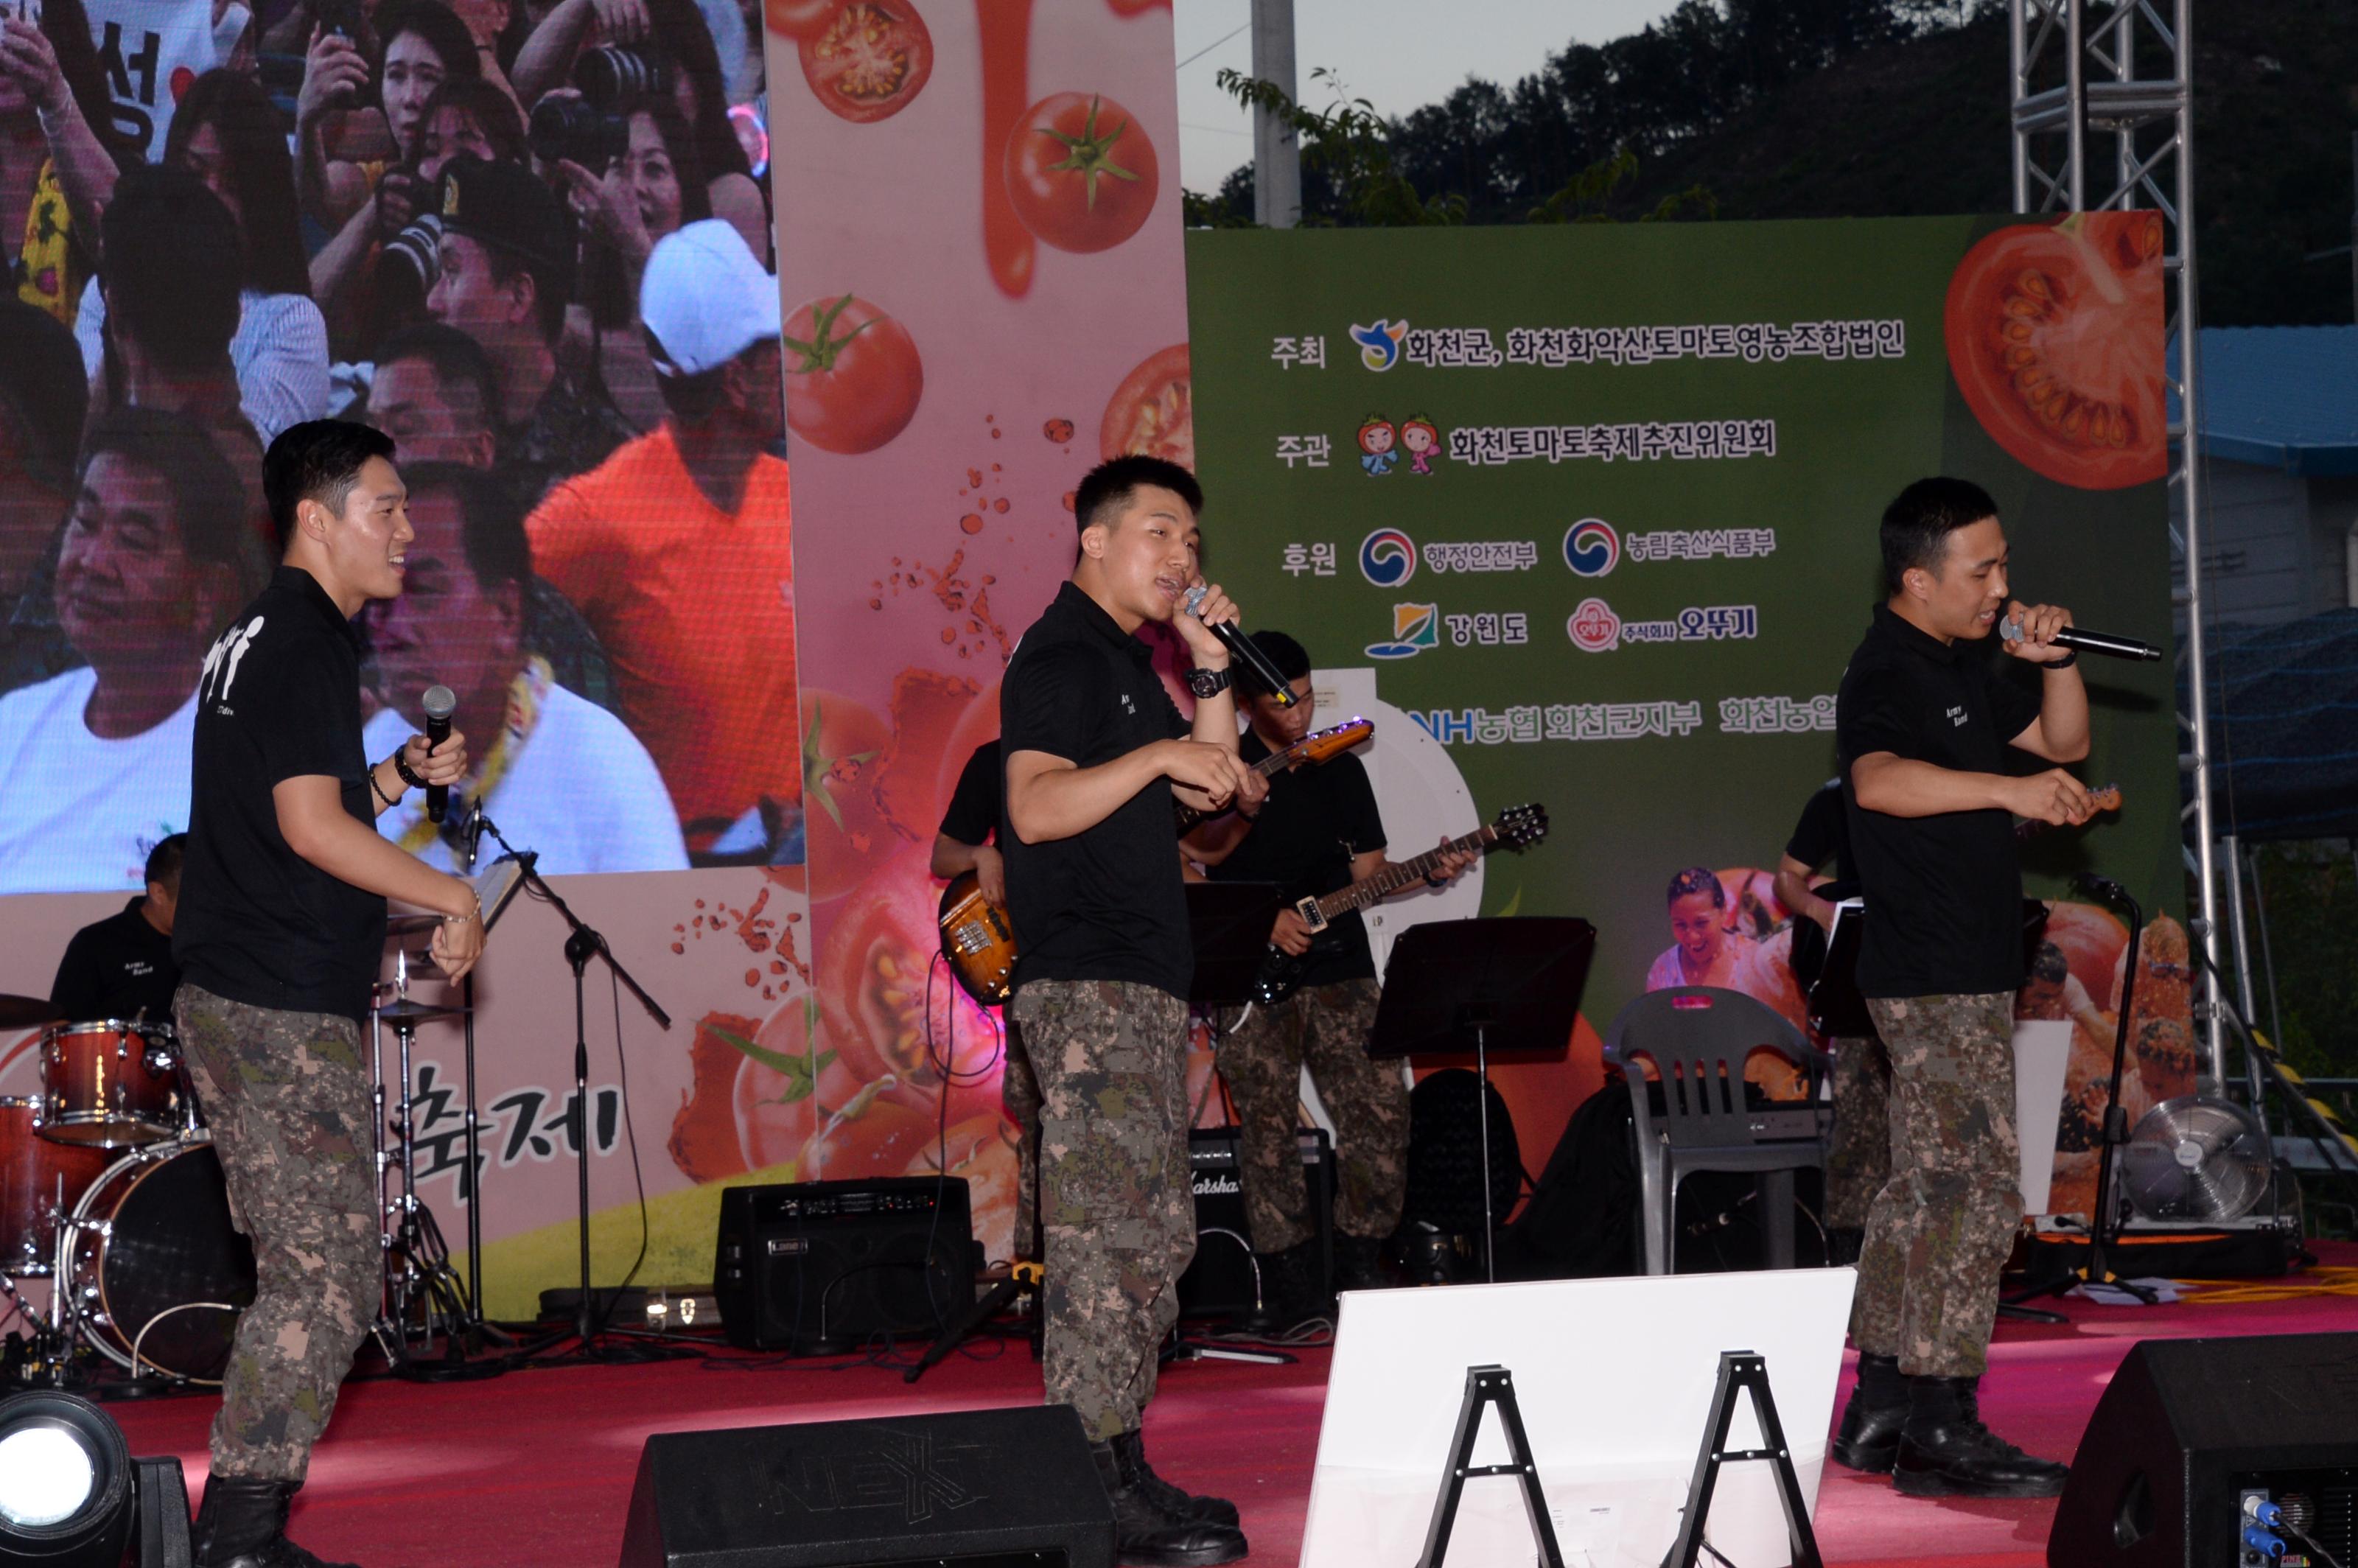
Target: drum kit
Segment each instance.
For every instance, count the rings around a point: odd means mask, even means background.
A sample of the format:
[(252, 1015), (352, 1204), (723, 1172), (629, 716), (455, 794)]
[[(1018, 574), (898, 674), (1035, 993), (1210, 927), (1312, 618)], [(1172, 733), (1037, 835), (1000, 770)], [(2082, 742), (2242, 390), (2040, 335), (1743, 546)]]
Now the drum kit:
[[(45, 999), (0, 995), (0, 1032), (38, 1029), (39, 1093), (0, 1098), (0, 1322), (12, 1303), (32, 1335), (8, 1337), (0, 1383), (78, 1383), (102, 1357), (138, 1383), (215, 1386), (228, 1363), (238, 1315), (254, 1299), (256, 1278), (253, 1250), (236, 1227), (221, 1167), (174, 1026), (156, 1020), (59, 1021)], [(409, 1348), (439, 1335), (473, 1339), (485, 1330), (429, 1211), (418, 1197), (412, 1108), (412, 1044), (422, 1024), (466, 1018), (470, 1009), (418, 1002), (406, 995), (411, 957), (400, 954), (394, 983), (379, 987), (372, 1011), (373, 1146), (385, 1289), (372, 1334), (390, 1364), (406, 1366)], [(398, 1087), (388, 1100), (384, 1034), (391, 1031), (398, 1052)], [(18, 1288), (21, 1281), (47, 1281), (46, 1311)], [(393, 938), (412, 934), (397, 915)]]

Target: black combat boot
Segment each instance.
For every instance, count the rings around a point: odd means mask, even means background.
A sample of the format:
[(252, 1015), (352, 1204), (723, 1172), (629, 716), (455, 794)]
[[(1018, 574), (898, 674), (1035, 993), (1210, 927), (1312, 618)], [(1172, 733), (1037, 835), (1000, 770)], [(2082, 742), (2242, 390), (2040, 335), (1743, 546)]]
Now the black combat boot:
[(1191, 1519), (1234, 1529), (1239, 1525), (1239, 1513), (1232, 1502), (1214, 1497), (1193, 1495), (1159, 1476), (1152, 1468), (1143, 1452), (1142, 1433), (1132, 1431), (1112, 1440), (1119, 1459), (1130, 1466), (1146, 1490), (1171, 1511)]
[(2066, 1465), (2035, 1458), (1988, 1431), (1978, 1416), (1974, 1378), (1909, 1377), (1909, 1408), (1892, 1469), (1897, 1491), (1917, 1497), (2048, 1498), (2061, 1494), (2068, 1472)]
[(1133, 1441), (1092, 1444), (1092, 1453), (1114, 1510), (1118, 1561), (1136, 1568), (1202, 1568), (1242, 1560), (1248, 1553), (1244, 1536), (1237, 1527), (1187, 1517), (1164, 1505), (1146, 1487), (1139, 1472), (1134, 1434), (1125, 1434)]
[(1257, 1255), (1257, 1279), (1260, 1299), (1257, 1309), (1246, 1321), (1246, 1325), (1262, 1333), (1283, 1333), (1320, 1311), (1315, 1297), (1315, 1263), (1313, 1242), (1305, 1241), (1280, 1251)]
[(297, 1483), (210, 1476), (193, 1530), (194, 1568), (351, 1568), (354, 1565), (329, 1563), (287, 1539), (285, 1530), (292, 1498), (299, 1487)]
[(1840, 1465), (1863, 1473), (1887, 1474), (1892, 1470), (1909, 1405), (1908, 1381), (1899, 1371), (1897, 1357), (1861, 1353), (1857, 1382), (1844, 1410), (1831, 1454)]
[(1339, 1291), (1362, 1291), (1391, 1288), (1395, 1281), (1384, 1260), (1384, 1238), (1359, 1237), (1338, 1231), (1335, 1239), (1336, 1288)]

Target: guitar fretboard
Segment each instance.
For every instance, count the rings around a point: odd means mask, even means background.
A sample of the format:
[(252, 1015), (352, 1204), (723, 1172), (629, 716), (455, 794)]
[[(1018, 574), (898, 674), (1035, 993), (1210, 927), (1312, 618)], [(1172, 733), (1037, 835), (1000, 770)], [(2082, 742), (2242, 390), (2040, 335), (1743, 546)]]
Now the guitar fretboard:
[[(1270, 753), (1250, 766), (1250, 771), (1264, 776), (1270, 776), (1308, 755), (1308, 739)], [(1202, 808), (1175, 805), (1176, 831), (1183, 836), (1206, 818), (1211, 814)]]
[(1497, 841), (1499, 836), (1496, 826), (1488, 826), (1404, 862), (1392, 863), (1375, 875), (1318, 900), (1317, 908), (1323, 919), (1329, 920), (1339, 914), (1367, 907), (1412, 884), (1424, 880), (1439, 864), (1444, 855), (1482, 850)]

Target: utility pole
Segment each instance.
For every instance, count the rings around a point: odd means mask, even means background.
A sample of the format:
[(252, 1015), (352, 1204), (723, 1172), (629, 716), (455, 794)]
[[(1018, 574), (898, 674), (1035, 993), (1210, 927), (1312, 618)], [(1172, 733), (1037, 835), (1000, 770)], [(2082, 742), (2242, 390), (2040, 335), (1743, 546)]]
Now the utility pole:
[[(1253, 110), (1255, 222), (1271, 228), (1296, 227), (1301, 212), (1301, 184), (1298, 138), (1293, 127), (1265, 107)], [(1293, 0), (1251, 0), (1251, 75), (1278, 87), (1291, 102), (1298, 98)]]

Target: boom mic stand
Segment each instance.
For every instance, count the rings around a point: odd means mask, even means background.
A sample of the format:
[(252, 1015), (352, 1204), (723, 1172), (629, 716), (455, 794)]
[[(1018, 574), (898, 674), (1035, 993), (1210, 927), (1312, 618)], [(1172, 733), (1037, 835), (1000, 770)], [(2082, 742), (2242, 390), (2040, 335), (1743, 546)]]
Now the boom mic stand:
[(579, 1292), (571, 1327), (517, 1352), (520, 1359), (539, 1357), (569, 1343), (581, 1359), (600, 1359), (600, 1339), (609, 1333), (620, 1338), (627, 1332), (594, 1327), (590, 1231), (590, 1157), (589, 1065), (586, 1034), (586, 968), (593, 957), (600, 958), (662, 1030), (670, 1030), (672, 1020), (615, 957), (601, 934), (580, 920), (537, 871), (535, 853), (516, 851), (492, 820), (478, 810), (476, 819), (481, 830), (519, 863), (524, 884), (561, 916), (570, 930), (562, 950), (572, 971), (576, 1008), (574, 1054), (575, 1095), (568, 1122), (576, 1154)]

